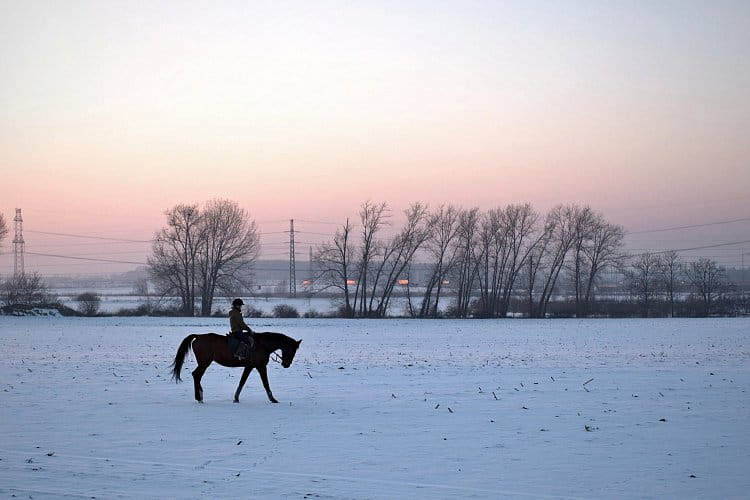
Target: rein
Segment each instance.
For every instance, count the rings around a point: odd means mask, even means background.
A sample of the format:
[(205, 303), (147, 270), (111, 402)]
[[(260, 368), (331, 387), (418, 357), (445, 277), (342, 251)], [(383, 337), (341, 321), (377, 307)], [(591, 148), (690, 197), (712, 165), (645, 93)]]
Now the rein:
[[(282, 358), (274, 351), (272, 352), (271, 352), (269, 356), (269, 360), (276, 362), (280, 364), (282, 363)], [(259, 339), (255, 339), (255, 343), (262, 345), (265, 349), (269, 349), (268, 346)]]
[[(283, 357), (279, 355), (275, 350), (284, 348), (280, 346), (273, 350), (269, 355), (269, 360), (283, 365)], [(260, 345), (264, 348), (270, 351), (272, 349), (260, 338), (254, 337), (255, 342)]]

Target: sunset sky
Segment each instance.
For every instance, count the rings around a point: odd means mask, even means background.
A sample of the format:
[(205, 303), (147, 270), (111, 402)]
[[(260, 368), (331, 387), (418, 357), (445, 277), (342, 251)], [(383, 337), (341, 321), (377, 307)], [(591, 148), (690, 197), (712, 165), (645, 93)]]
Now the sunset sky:
[[(23, 208), (28, 252), (142, 262), (148, 245), (108, 243), (109, 247), (93, 247), (95, 241), (46, 233), (148, 240), (164, 222), (163, 211), (175, 204), (226, 198), (238, 201), (270, 236), (264, 253), (272, 257), (291, 217), (318, 242), (345, 220), (366, 200), (387, 202), (397, 213), (414, 201), (489, 208), (511, 202), (531, 202), (542, 211), (558, 203), (586, 203), (632, 231), (750, 218), (750, 1), (666, 1), (606, 2), (446, 1), (153, 2), (0, 1), (0, 211), (12, 229), (0, 248), (0, 275), (13, 268), (10, 256), (14, 208)], [(632, 248), (672, 248), (750, 240), (748, 220), (694, 230), (648, 233), (628, 241)], [(41, 272), (93, 272), (134, 267), (80, 262), (29, 255), (26, 265)], [(737, 266), (748, 244), (726, 249)]]

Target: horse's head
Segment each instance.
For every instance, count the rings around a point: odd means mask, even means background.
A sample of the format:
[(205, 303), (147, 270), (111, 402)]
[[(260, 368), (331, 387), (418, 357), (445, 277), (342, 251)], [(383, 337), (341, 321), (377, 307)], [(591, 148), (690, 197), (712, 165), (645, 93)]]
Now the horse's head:
[(302, 341), (302, 340), (296, 341), (292, 339), (291, 342), (287, 342), (282, 348), (282, 358), (281, 363), (284, 368), (289, 368), (292, 363), (296, 353)]

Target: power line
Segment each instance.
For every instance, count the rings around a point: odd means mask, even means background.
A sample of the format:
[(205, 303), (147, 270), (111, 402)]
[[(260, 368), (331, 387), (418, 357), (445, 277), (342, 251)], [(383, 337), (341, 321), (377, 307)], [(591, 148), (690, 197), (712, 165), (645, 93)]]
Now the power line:
[(114, 245), (120, 245), (130, 243), (145, 243), (140, 241), (125, 242), (115, 241), (102, 241), (100, 242), (72, 243), (60, 244), (40, 244), (42, 245), (33, 244), (34, 248), (49, 248), (66, 247), (91, 246)]
[[(66, 268), (69, 267), (86, 266), (111, 264), (111, 262), (83, 262), (79, 263), (65, 263)], [(58, 263), (56, 264), (42, 264), (34, 263), (30, 267), (36, 268), (53, 267), (59, 267), (62, 265)]]
[(302, 222), (314, 224), (318, 224), (337, 225), (335, 226), (342, 225), (339, 223), (332, 222), (318, 221), (304, 220), (300, 219), (294, 219), (300, 222)]
[[(276, 256), (280, 256), (289, 257), (289, 252), (276, 252), (270, 253), (264, 252), (261, 254), (263, 257)], [(295, 251), (294, 256), (298, 255), (303, 256), (307, 254), (307, 252), (301, 251)], [(284, 259), (272, 259), (275, 260), (286, 260)]]
[[(261, 247), (266, 247), (284, 245), (288, 246), (288, 242), (270, 242), (268, 243), (263, 243), (262, 242)], [(299, 241), (295, 239), (296, 244), (318, 245), (321, 243), (308, 242), (306, 241)]]
[[(703, 255), (708, 257), (711, 256), (727, 257), (731, 257), (735, 255), (740, 251), (745, 251), (741, 248), (733, 248), (725, 247), (716, 249), (710, 254)], [(628, 247), (624, 249), (630, 252), (657, 252), (664, 251), (665, 249), (663, 246), (658, 248), (632, 248)], [(666, 249), (667, 251), (670, 249)]]
[(687, 202), (646, 205), (642, 205), (617, 208), (610, 209), (610, 211), (616, 212), (631, 211), (638, 211), (670, 208), (687, 207), (701, 206), (721, 204), (732, 203), (739, 201), (750, 200), (749, 196), (746, 195), (737, 197), (708, 200), (696, 200)]
[(84, 235), (65, 233), (61, 233), (41, 231), (26, 230), (27, 233), (41, 234), (59, 236), (78, 238), (93, 239), (122, 242), (127, 242), (148, 243), (154, 240), (141, 240), (121, 238), (107, 237)]
[(147, 263), (143, 262), (126, 261), (122, 260), (103, 259), (61, 255), (40, 253), (30, 252), (25, 252), (26, 254), (31, 255), (69, 259), (89, 261), (104, 262), (117, 263), (130, 264), (143, 265), (147, 265)]
[(656, 252), (651, 252), (655, 254), (660, 254), (672, 252), (672, 251), (676, 252), (697, 250), (720, 247), (750, 243), (750, 240), (746, 240), (744, 241), (732, 242), (710, 245), (696, 247), (668, 250)]
[(96, 252), (80, 254), (77, 256), (92, 256), (113, 255), (121, 255), (134, 254), (143, 255), (145, 251), (125, 251), (121, 252)]
[[(153, 243), (153, 239), (144, 240), (128, 238), (108, 237), (69, 233), (52, 232), (46, 231), (30, 230), (26, 229), (26, 233), (40, 234), (47, 235), (86, 239), (93, 239), (114, 242), (139, 243)], [(258, 232), (257, 235), (288, 234), (289, 230), (282, 231)], [(295, 231), (296, 233), (320, 235), (323, 236), (333, 236), (331, 233), (319, 233), (303, 231)]]
[(296, 231), (296, 233), (301, 234), (307, 234), (325, 236), (334, 236), (334, 234), (328, 233), (311, 232), (307, 231)]
[(750, 221), (750, 217), (743, 218), (730, 220), (712, 222), (700, 224), (681, 226), (670, 227), (658, 229), (647, 230), (633, 231), (629, 231), (625, 234), (642, 234), (687, 229), (710, 226), (728, 224), (740, 222)]

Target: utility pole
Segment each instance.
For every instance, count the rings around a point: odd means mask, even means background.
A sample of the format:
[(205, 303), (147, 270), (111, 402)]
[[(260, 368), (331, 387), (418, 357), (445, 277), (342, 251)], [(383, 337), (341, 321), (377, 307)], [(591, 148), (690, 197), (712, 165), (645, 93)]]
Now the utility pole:
[(16, 214), (14, 220), (14, 225), (15, 233), (13, 241), (14, 263), (14, 278), (24, 275), (24, 249), (23, 226), (23, 221), (20, 208), (16, 208)]
[(289, 292), (291, 297), (296, 298), (296, 275), (295, 252), (295, 242), (294, 223), (294, 219), (290, 219), (290, 238), (289, 242), (290, 246), (289, 253), (290, 251), (289, 262)]

